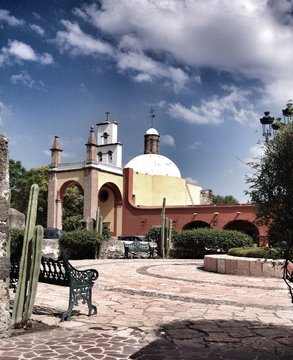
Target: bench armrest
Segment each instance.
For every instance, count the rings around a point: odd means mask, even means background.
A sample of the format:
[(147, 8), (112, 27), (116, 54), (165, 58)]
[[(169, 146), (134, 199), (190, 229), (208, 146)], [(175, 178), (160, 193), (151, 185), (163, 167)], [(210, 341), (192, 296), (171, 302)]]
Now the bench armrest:
[(99, 274), (97, 270), (93, 269), (79, 270), (74, 267), (68, 262), (67, 264), (70, 281), (70, 282), (75, 284), (78, 285), (93, 284), (93, 283), (99, 276)]

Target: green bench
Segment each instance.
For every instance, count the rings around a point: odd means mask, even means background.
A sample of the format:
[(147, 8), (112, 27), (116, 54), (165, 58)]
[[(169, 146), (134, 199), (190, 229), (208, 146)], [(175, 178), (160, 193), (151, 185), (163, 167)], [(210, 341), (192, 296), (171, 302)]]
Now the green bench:
[[(71, 318), (73, 307), (78, 304), (79, 300), (88, 305), (88, 315), (97, 314), (97, 310), (96, 306), (92, 304), (92, 289), (94, 282), (98, 277), (99, 275), (98, 271), (94, 269), (78, 270), (72, 266), (65, 255), (62, 253), (56, 260), (52, 258), (42, 256), (41, 261), (40, 272), (38, 281), (49, 284), (69, 287), (69, 301), (68, 308), (62, 315), (61, 321), (70, 320)], [(16, 291), (18, 281), (20, 257), (11, 256), (10, 281), (10, 287), (15, 293)]]
[(149, 255), (148, 257), (150, 258), (152, 257), (153, 258), (155, 254), (155, 246), (151, 246), (149, 242), (144, 242), (136, 240), (132, 241), (124, 241), (124, 257), (125, 259), (129, 259), (133, 257), (134, 256), (139, 256), (140, 253), (145, 253)]
[(285, 261), (284, 265), (283, 278), (288, 287), (291, 298), (292, 304), (293, 302), (293, 258), (288, 255)]

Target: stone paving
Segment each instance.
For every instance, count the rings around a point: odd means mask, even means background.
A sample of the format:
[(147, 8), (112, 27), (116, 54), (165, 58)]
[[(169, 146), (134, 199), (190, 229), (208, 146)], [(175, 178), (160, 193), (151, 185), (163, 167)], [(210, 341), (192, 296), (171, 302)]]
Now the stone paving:
[(80, 269), (91, 268), (98, 269), (100, 276), (93, 290), (93, 302), (98, 306), (98, 314), (90, 317), (86, 317), (87, 307), (81, 304), (75, 309), (71, 320), (60, 324), (60, 314), (67, 308), (68, 288), (49, 285), (40, 283), (33, 318), (54, 325), (59, 325), (54, 329), (0, 340), (0, 359), (101, 359), (105, 360), (134, 359), (185, 359), (278, 360), (293, 359), (293, 306), (283, 279), (271, 278), (244, 277), (211, 273), (202, 270), (202, 260), (151, 260), (147, 259), (113, 260), (102, 260), (72, 261), (73, 265)]

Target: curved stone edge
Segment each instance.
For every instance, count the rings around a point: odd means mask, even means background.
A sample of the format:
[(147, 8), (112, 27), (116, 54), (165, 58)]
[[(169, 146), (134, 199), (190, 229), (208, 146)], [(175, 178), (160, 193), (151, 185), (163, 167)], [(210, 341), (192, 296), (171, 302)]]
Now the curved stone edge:
[(206, 271), (219, 273), (224, 274), (237, 275), (248, 276), (267, 277), (271, 277), (282, 278), (283, 270), (284, 260), (277, 260), (257, 258), (238, 257), (234, 256), (224, 255), (205, 255), (204, 260), (204, 270)]

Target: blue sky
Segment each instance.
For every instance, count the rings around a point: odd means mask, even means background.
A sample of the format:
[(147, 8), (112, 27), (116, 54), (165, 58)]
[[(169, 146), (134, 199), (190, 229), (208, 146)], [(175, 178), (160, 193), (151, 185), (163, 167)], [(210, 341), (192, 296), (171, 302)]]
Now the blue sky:
[(262, 153), (258, 142), (262, 139), (259, 119), (267, 109), (274, 116), (280, 116), (281, 110), (292, 96), (293, 74), (293, 1), (245, 0), (111, 0), (91, 1), (57, 0), (30, 0), (22, 1), (0, 0), (0, 131), (9, 138), (10, 158), (21, 161), (26, 168), (45, 166), (50, 162), (49, 151), (55, 134), (61, 137), (64, 162), (82, 161), (85, 157), (85, 148), (90, 126), (104, 119), (106, 111), (110, 111), (110, 118), (119, 122), (119, 139), (123, 144), (123, 164), (143, 152), (143, 135), (150, 126), (149, 108), (156, 110), (154, 124), (161, 136), (161, 153), (174, 161), (188, 181), (213, 190), (214, 194), (232, 195), (242, 202), (249, 200), (242, 192), (247, 188), (245, 177), (252, 170), (243, 163)]

